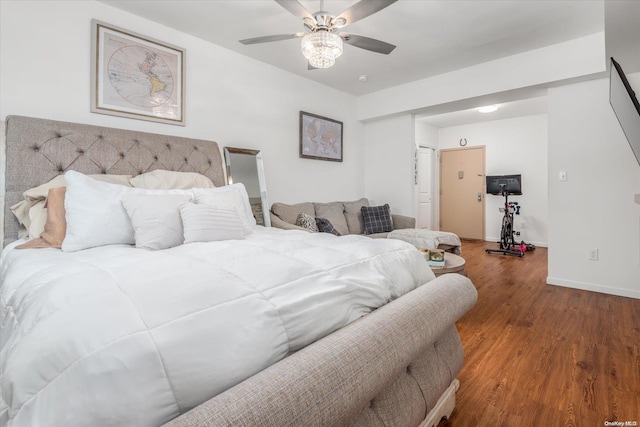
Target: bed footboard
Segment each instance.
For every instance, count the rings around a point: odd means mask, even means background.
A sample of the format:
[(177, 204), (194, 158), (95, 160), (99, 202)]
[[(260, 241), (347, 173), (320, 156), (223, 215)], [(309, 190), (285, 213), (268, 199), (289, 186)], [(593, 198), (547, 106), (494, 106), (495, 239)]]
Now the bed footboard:
[(309, 426), (417, 426), (431, 418), (451, 414), (452, 399), (439, 399), (457, 388), (456, 376), (461, 368), (463, 360), (462, 346), (454, 323), (477, 301), (477, 292), (469, 279), (457, 274), (446, 274), (314, 343), (166, 424), (173, 427), (214, 425)]

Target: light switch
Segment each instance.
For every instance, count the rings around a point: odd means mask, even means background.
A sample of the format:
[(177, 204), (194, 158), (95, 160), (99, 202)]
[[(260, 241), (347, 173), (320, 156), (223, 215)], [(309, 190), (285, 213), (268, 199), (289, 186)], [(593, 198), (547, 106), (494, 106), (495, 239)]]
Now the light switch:
[(558, 173), (559, 181), (562, 182), (566, 182), (567, 180), (567, 172), (565, 171), (561, 171)]

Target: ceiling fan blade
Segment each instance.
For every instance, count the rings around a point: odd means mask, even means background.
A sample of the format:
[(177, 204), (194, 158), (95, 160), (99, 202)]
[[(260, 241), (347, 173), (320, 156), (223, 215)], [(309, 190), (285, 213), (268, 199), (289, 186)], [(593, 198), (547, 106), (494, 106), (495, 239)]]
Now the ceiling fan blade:
[(338, 15), (337, 19), (341, 18), (345, 19), (346, 22), (344, 26), (348, 25), (367, 17), (389, 6), (398, 0), (362, 0), (360, 1)]
[(340, 33), (340, 35), (343, 39), (344, 43), (363, 49), (383, 54), (390, 54), (396, 47), (396, 46), (379, 40), (363, 36), (355, 35), (354, 34)]
[(294, 34), (285, 34), (266, 36), (259, 37), (240, 40), (239, 42), (246, 45), (264, 43), (279, 41), (303, 37), (305, 33), (296, 33)]
[(301, 18), (307, 17), (313, 19), (313, 15), (301, 4), (300, 4), (298, 0), (274, 0), (284, 8), (295, 16)]

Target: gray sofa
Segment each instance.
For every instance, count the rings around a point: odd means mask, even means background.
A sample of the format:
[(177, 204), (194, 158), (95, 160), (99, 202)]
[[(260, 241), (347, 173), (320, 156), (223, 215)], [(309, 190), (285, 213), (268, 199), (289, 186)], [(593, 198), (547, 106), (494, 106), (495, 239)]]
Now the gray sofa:
[[(309, 231), (296, 225), (297, 216), (301, 213), (305, 213), (310, 216), (316, 218), (325, 218), (329, 220), (333, 226), (341, 235), (352, 234), (363, 234), (364, 230), (364, 224), (361, 212), (361, 206), (370, 206), (369, 200), (365, 197), (355, 201), (322, 203), (308, 202), (290, 205), (282, 203), (274, 203), (271, 207), (270, 211), (271, 225), (283, 229), (293, 229)], [(392, 218), (394, 229), (415, 228), (415, 218), (394, 214), (392, 214)], [(367, 234), (368, 237), (377, 238), (385, 238), (388, 233)]]

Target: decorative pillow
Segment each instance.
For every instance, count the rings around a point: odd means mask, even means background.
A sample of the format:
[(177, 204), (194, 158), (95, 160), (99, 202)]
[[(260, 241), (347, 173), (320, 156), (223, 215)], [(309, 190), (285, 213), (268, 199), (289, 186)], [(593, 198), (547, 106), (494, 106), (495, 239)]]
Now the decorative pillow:
[(303, 228), (311, 232), (319, 232), (316, 222), (315, 218), (305, 213), (300, 213), (297, 218), (295, 225)]
[(47, 217), (43, 232), (41, 233), (40, 237), (32, 239), (27, 242), (16, 247), (17, 249), (36, 248), (60, 248), (66, 233), (66, 224), (64, 203), (66, 190), (66, 187), (49, 188), (47, 199), (45, 205)]
[[(10, 208), (18, 220), (20, 224), (26, 228), (28, 233), (28, 238), (38, 238), (44, 230), (44, 226), (47, 219), (47, 214), (44, 206), (48, 193), (51, 188), (65, 187), (66, 183), (64, 175), (58, 175), (48, 182), (39, 186), (26, 190), (23, 194), (24, 200), (14, 205)], [(118, 175), (96, 174), (87, 176), (99, 181), (129, 186), (130, 175)]]
[(28, 238), (31, 239), (39, 237), (44, 231), (45, 226), (47, 221), (47, 217), (46, 198), (35, 203), (29, 210), (28, 214), (30, 223), (27, 229), (28, 233)]
[(193, 188), (196, 204), (203, 204), (230, 209), (235, 209), (239, 215), (243, 225), (245, 235), (252, 233), (256, 223), (245, 187), (242, 183), (238, 183), (216, 188)]
[[(44, 211), (44, 202), (50, 188), (62, 187), (66, 185), (63, 175), (58, 175), (48, 182), (37, 187), (26, 190), (23, 194), (24, 200), (10, 207), (11, 210), (22, 226), (29, 230), (31, 223), (30, 209), (40, 202), (42, 202), (34, 211), (33, 216), (41, 217), (42, 215), (36, 212), (40, 211)], [(34, 238), (39, 237), (39, 234), (32, 236), (28, 235), (27, 237)]]
[(114, 244), (135, 244), (134, 231), (130, 219), (121, 201), (124, 194), (154, 194), (163, 195), (170, 194), (193, 195), (190, 190), (146, 190), (100, 182), (78, 172), (69, 171), (64, 175), (67, 182), (67, 190), (65, 198), (67, 229), (66, 235), (61, 247), (63, 251), (70, 252), (100, 246)]
[(152, 250), (166, 249), (183, 244), (184, 234), (180, 211), (180, 206), (191, 201), (191, 195), (160, 195), (138, 194), (125, 194), (122, 198), (122, 203), (130, 217), (133, 228), (136, 247)]
[(180, 211), (184, 229), (184, 243), (203, 242), (227, 240), (235, 240), (244, 238), (244, 231), (241, 218), (237, 211), (233, 208), (223, 207), (201, 204), (185, 203), (180, 206)]
[(333, 226), (330, 221), (324, 218), (317, 218), (315, 219), (317, 227), (320, 232), (330, 233), (335, 235), (337, 236), (341, 236), (341, 235)]
[(364, 234), (373, 234), (393, 231), (393, 225), (389, 205), (387, 204), (381, 206), (368, 207), (364, 206), (361, 208), (364, 224)]
[(201, 174), (192, 172), (178, 172), (158, 169), (150, 172), (138, 175), (130, 179), (129, 182), (133, 187), (148, 189), (189, 189), (197, 187), (202, 188), (211, 188), (215, 186), (209, 178)]

